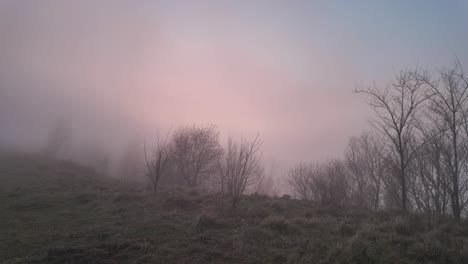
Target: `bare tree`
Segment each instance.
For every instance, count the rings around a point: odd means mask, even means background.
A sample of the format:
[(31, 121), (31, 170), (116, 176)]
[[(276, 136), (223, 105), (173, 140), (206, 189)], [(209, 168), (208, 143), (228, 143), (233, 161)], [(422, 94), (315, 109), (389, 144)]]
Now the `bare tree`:
[(288, 171), (288, 182), (293, 191), (293, 195), (301, 199), (314, 201), (321, 204), (337, 206), (344, 206), (348, 204), (349, 196), (349, 184), (347, 168), (343, 162), (339, 160), (332, 160), (325, 163), (309, 164), (300, 163)]
[(146, 139), (144, 145), (144, 154), (147, 167), (147, 176), (151, 183), (154, 195), (157, 195), (158, 186), (161, 179), (165, 174), (170, 167), (172, 162), (172, 152), (171, 147), (168, 141), (169, 131), (164, 139), (161, 139), (159, 135), (157, 137), (156, 143), (152, 150), (150, 150), (151, 156), (149, 159), (146, 147)]
[(463, 70), (461, 64), (457, 61), (454, 67), (443, 69), (439, 72), (440, 77), (437, 81), (432, 81), (427, 78), (421, 78), (431, 89), (432, 93), (430, 109), (442, 122), (442, 130), (445, 131), (444, 135), (449, 139), (450, 151), (450, 155), (446, 160), (448, 166), (451, 184), (450, 192), (451, 198), (452, 213), (456, 219), (460, 219), (462, 209), (461, 202), (462, 198), (460, 194), (460, 185), (461, 171), (464, 165), (467, 149), (465, 143), (467, 136), (463, 129), (463, 125), (466, 121), (468, 114), (468, 78), (464, 76)]
[(363, 138), (351, 137), (348, 143), (348, 146), (345, 152), (345, 160), (352, 178), (354, 202), (357, 206), (362, 207), (369, 208), (368, 200), (366, 198), (368, 186), (369, 182), (366, 173), (367, 173), (365, 151), (362, 147), (363, 142), (360, 140)]
[(448, 148), (447, 141), (437, 116), (431, 115), (431, 122), (422, 128), (422, 134), (423, 140), (428, 142), (418, 150), (419, 153), (415, 156), (415, 161), (410, 168), (414, 176), (409, 185), (410, 193), (418, 211), (427, 213), (435, 216), (446, 213), (449, 195), (448, 196), (449, 179), (447, 173), (447, 169), (444, 161)]
[(348, 171), (343, 161), (341, 160), (332, 160), (323, 165), (323, 173), (322, 177), (316, 177), (313, 179), (319, 182), (316, 186), (315, 192), (320, 195), (319, 201), (324, 204), (341, 207), (349, 205), (350, 184)]
[(304, 200), (312, 200), (311, 185), (311, 168), (308, 164), (300, 163), (289, 169), (287, 182), (292, 190), (293, 197)]
[(263, 144), (258, 135), (251, 141), (241, 138), (239, 142), (235, 142), (232, 138), (228, 138), (228, 143), (225, 152), (219, 157), (218, 164), (219, 181), (222, 195), (227, 195), (230, 200), (232, 211), (236, 210), (243, 194), (247, 191), (248, 188), (254, 186), (263, 180), (263, 168), (260, 163), (261, 157), (260, 149)]
[(401, 207), (404, 211), (408, 211), (407, 169), (415, 154), (420, 144), (414, 141), (416, 130), (421, 117), (421, 113), (423, 105), (428, 98), (425, 82), (418, 78), (426, 74), (416, 71), (410, 71), (406, 70), (399, 73), (394, 82), (382, 89), (380, 89), (374, 85), (365, 89), (358, 89), (357, 92), (366, 95), (367, 101), (376, 114), (378, 119), (371, 123), (389, 140), (389, 145), (394, 157), (397, 161), (395, 164), (400, 187), (401, 203)]
[(365, 131), (358, 137), (354, 137), (350, 138), (347, 149), (345, 153), (346, 163), (349, 169), (350, 177), (351, 175), (350, 184), (354, 187), (353, 195), (356, 206), (370, 208), (376, 210), (380, 209), (383, 185), (383, 178), (387, 171), (387, 166), (384, 147), (379, 138), (374, 133)]
[(193, 186), (197, 186), (204, 180), (215, 172), (216, 168), (216, 162), (221, 152), (221, 148), (219, 144), (219, 133), (214, 125), (203, 126), (195, 126), (181, 127), (174, 133), (173, 137), (174, 151), (173, 151), (176, 168), (178, 173), (180, 173), (188, 185)]

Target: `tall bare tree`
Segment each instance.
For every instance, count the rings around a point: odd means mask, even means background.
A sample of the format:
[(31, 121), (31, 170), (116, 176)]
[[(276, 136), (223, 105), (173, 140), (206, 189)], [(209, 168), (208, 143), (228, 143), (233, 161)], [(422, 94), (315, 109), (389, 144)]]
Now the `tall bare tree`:
[(260, 149), (263, 144), (258, 135), (251, 141), (241, 138), (239, 142), (235, 142), (232, 138), (228, 138), (228, 143), (225, 152), (220, 157), (218, 161), (218, 166), (219, 181), (222, 195), (226, 194), (230, 200), (231, 204), (231, 208), (234, 212), (236, 210), (242, 196), (247, 189), (254, 186), (263, 180), (263, 168), (260, 163), (261, 157)]
[(181, 127), (174, 133), (173, 138), (174, 149), (173, 151), (176, 168), (178, 173), (180, 173), (188, 185), (193, 186), (197, 186), (204, 180), (215, 172), (216, 168), (216, 162), (221, 152), (221, 148), (219, 142), (219, 133), (214, 125), (201, 126), (194, 126)]
[(426, 84), (419, 77), (426, 74), (416, 71), (412, 71), (406, 70), (399, 73), (396, 77), (395, 81), (383, 88), (378, 88), (375, 85), (364, 89), (357, 89), (356, 91), (365, 95), (368, 103), (373, 109), (377, 117), (372, 123), (389, 141), (390, 148), (396, 161), (396, 169), (400, 187), (401, 207), (404, 211), (408, 210), (407, 168), (414, 156), (418, 147), (414, 140), (417, 127), (420, 119), (424, 104), (428, 98)]
[(448, 164), (451, 186), (450, 190), (451, 198), (452, 213), (456, 219), (460, 219), (462, 207), (461, 208), (460, 183), (461, 171), (464, 165), (462, 163), (466, 161), (465, 157), (467, 153), (465, 141), (467, 137), (463, 129), (468, 113), (468, 78), (464, 75), (462, 65), (457, 61), (454, 67), (442, 69), (439, 73), (440, 79), (433, 81), (426, 78), (422, 78), (431, 89), (432, 93), (430, 109), (442, 122), (442, 129), (447, 132), (443, 133), (448, 137), (450, 146), (450, 155), (446, 161)]

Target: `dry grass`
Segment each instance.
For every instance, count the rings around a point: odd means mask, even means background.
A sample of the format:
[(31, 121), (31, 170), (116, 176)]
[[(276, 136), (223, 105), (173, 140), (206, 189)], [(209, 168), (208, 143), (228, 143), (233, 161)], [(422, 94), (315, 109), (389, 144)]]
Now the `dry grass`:
[(205, 193), (197, 189), (172, 188), (162, 189), (156, 198), (143, 186), (122, 183), (117, 180), (101, 177), (92, 171), (68, 162), (54, 162), (36, 156), (14, 155), (3, 155), (0, 159), (0, 216), (0, 259), (4, 263), (468, 263), (468, 223), (456, 223), (446, 218), (433, 221), (422, 215), (405, 216), (396, 212), (371, 212), (322, 207), (306, 202), (285, 198), (270, 198), (256, 195), (244, 197), (236, 215), (220, 208), (219, 196)]

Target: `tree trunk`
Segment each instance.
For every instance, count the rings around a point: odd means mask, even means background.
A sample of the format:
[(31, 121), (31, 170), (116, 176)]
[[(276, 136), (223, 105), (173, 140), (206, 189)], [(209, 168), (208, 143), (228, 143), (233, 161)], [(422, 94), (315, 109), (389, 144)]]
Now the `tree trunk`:
[(404, 159), (404, 153), (400, 153), (400, 174), (401, 188), (401, 192), (402, 204), (401, 204), (403, 212), (407, 212), (407, 195), (406, 176), (406, 171)]
[[(453, 135), (452, 140), (454, 155), (454, 172), (452, 176), (453, 187), (452, 208), (455, 219), (460, 220), (461, 214), (460, 210), (459, 189), (458, 177), (459, 173), (458, 149), (457, 142), (457, 134), (456, 127), (453, 127), (452, 130)], [(455, 121), (455, 116), (454, 119)]]
[(437, 214), (441, 214), (442, 213), (441, 198), (440, 191), (441, 193), (441, 174), (440, 159), (440, 155), (438, 151), (439, 150), (437, 150), (435, 162), (436, 176), (435, 196), (435, 205)]
[(157, 187), (158, 184), (154, 182), (153, 185), (153, 195), (156, 196), (157, 194), (157, 189), (158, 185)]

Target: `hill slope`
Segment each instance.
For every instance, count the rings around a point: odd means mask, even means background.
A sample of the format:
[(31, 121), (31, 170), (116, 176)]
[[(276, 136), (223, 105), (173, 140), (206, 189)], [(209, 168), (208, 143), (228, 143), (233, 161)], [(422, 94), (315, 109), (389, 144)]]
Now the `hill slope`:
[(388, 212), (374, 213), (356, 210), (352, 211), (320, 207), (312, 203), (282, 198), (272, 198), (257, 196), (246, 196), (236, 217), (220, 211), (220, 197), (191, 189), (174, 188), (162, 190), (156, 198), (142, 186), (99, 176), (89, 169), (67, 162), (58, 162), (31, 155), (3, 155), (0, 159), (0, 259), (5, 263), (468, 263), (468, 228), (466, 223), (457, 224), (446, 219), (433, 224), (418, 216), (405, 216)]

